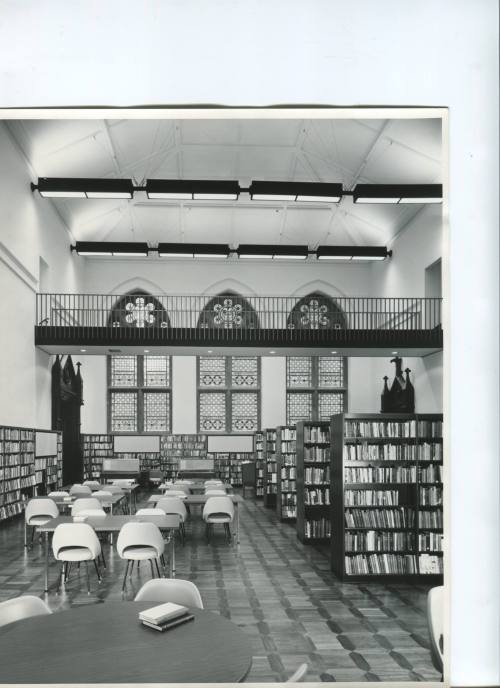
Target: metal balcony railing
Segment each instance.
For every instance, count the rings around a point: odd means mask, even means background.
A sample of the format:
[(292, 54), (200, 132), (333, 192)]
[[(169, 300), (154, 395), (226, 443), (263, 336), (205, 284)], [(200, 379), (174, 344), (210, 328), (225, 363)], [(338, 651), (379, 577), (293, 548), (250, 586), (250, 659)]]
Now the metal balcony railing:
[(442, 341), (440, 298), (329, 297), (322, 294), (313, 294), (306, 297), (245, 296), (237, 294), (201, 295), (153, 295), (137, 292), (123, 295), (109, 294), (36, 294), (36, 343), (59, 343), (73, 341), (77, 343), (149, 342), (154, 343), (219, 343), (303, 345), (322, 346), (337, 342), (364, 342), (375, 345), (376, 341), (417, 341), (439, 346)]

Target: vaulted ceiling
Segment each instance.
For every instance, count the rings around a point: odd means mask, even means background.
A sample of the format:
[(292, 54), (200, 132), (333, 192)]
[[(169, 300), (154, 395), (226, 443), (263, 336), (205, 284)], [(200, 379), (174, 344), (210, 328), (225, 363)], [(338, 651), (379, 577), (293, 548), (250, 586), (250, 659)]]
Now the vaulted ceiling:
[[(300, 120), (246, 119), (160, 119), (21, 120), (7, 122), (7, 127), (24, 155), (34, 177), (67, 177), (132, 178), (138, 185), (148, 178), (237, 180), (244, 188), (253, 180), (271, 180), (340, 182), (349, 190), (357, 183), (442, 183), (441, 121), (437, 119), (357, 119)], [(137, 192), (131, 201), (115, 200), (49, 199), (76, 241), (120, 241), (229, 243), (234, 247), (241, 243), (307, 244), (311, 250), (321, 244), (372, 245), (388, 244), (421, 209), (422, 205), (353, 205), (351, 197), (345, 197), (336, 205), (252, 201), (243, 193), (237, 202), (148, 200), (144, 192)]]

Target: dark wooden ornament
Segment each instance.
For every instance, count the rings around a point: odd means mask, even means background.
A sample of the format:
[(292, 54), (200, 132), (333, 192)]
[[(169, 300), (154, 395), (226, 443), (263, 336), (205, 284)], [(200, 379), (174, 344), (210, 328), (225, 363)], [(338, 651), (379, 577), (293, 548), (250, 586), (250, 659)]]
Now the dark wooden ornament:
[(396, 369), (395, 377), (390, 388), (387, 383), (388, 377), (384, 375), (384, 386), (381, 398), (381, 412), (386, 413), (414, 413), (415, 409), (415, 391), (410, 379), (409, 373), (412, 371), (408, 368), (405, 369), (406, 377), (403, 376), (402, 365), (402, 358), (396, 357), (391, 359), (391, 363), (395, 363)]

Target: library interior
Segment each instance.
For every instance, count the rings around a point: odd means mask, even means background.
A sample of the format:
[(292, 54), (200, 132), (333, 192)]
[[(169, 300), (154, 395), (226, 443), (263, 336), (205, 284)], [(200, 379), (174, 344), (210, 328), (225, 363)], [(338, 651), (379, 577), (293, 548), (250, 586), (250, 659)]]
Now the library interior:
[(443, 122), (434, 111), (424, 116), (323, 112), (305, 119), (265, 112), (251, 118), (213, 110), (203, 117), (168, 114), (131, 118), (37, 114), (0, 121), (0, 273), (3, 294), (0, 419), (0, 625), (1, 683), (116, 683), (441, 681), (443, 677), (443, 328)]

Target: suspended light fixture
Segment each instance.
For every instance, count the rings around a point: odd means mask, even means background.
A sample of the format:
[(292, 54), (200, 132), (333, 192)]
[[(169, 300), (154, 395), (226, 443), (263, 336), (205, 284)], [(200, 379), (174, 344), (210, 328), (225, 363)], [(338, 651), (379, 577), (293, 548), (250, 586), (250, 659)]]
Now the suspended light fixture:
[(158, 246), (158, 253), (160, 257), (171, 257), (178, 258), (182, 257), (189, 258), (227, 258), (231, 252), (229, 245), (223, 244), (197, 244), (175, 243), (160, 243)]
[(133, 197), (134, 187), (131, 179), (100, 179), (78, 178), (39, 178), (37, 184), (31, 184), (32, 191), (38, 190), (40, 195), (46, 198), (79, 198), (112, 199), (130, 199)]
[(411, 203), (418, 203), (422, 204), (442, 202), (442, 184), (426, 184), (422, 185), (408, 184), (401, 184), (397, 185), (387, 184), (357, 184), (352, 193), (354, 203), (386, 203), (390, 204)]
[(148, 179), (145, 188), (147, 196), (152, 199), (191, 200), (237, 200), (240, 192), (238, 181), (199, 180), (155, 180)]
[(342, 184), (336, 183), (309, 183), (253, 181), (248, 190), (252, 200), (259, 201), (286, 201), (336, 203), (340, 201), (342, 194)]
[(305, 260), (308, 256), (308, 248), (306, 245), (302, 246), (282, 245), (248, 245), (240, 244), (236, 252), (239, 258), (252, 259), (300, 260)]
[(334, 260), (341, 261), (364, 260), (371, 261), (376, 260), (381, 261), (392, 255), (392, 251), (388, 251), (386, 247), (382, 246), (374, 247), (348, 246), (319, 246), (316, 252), (317, 260)]
[(149, 249), (147, 243), (143, 242), (81, 242), (77, 241), (75, 246), (71, 246), (71, 250), (76, 252), (79, 256), (111, 256), (134, 257), (141, 257), (148, 256)]

